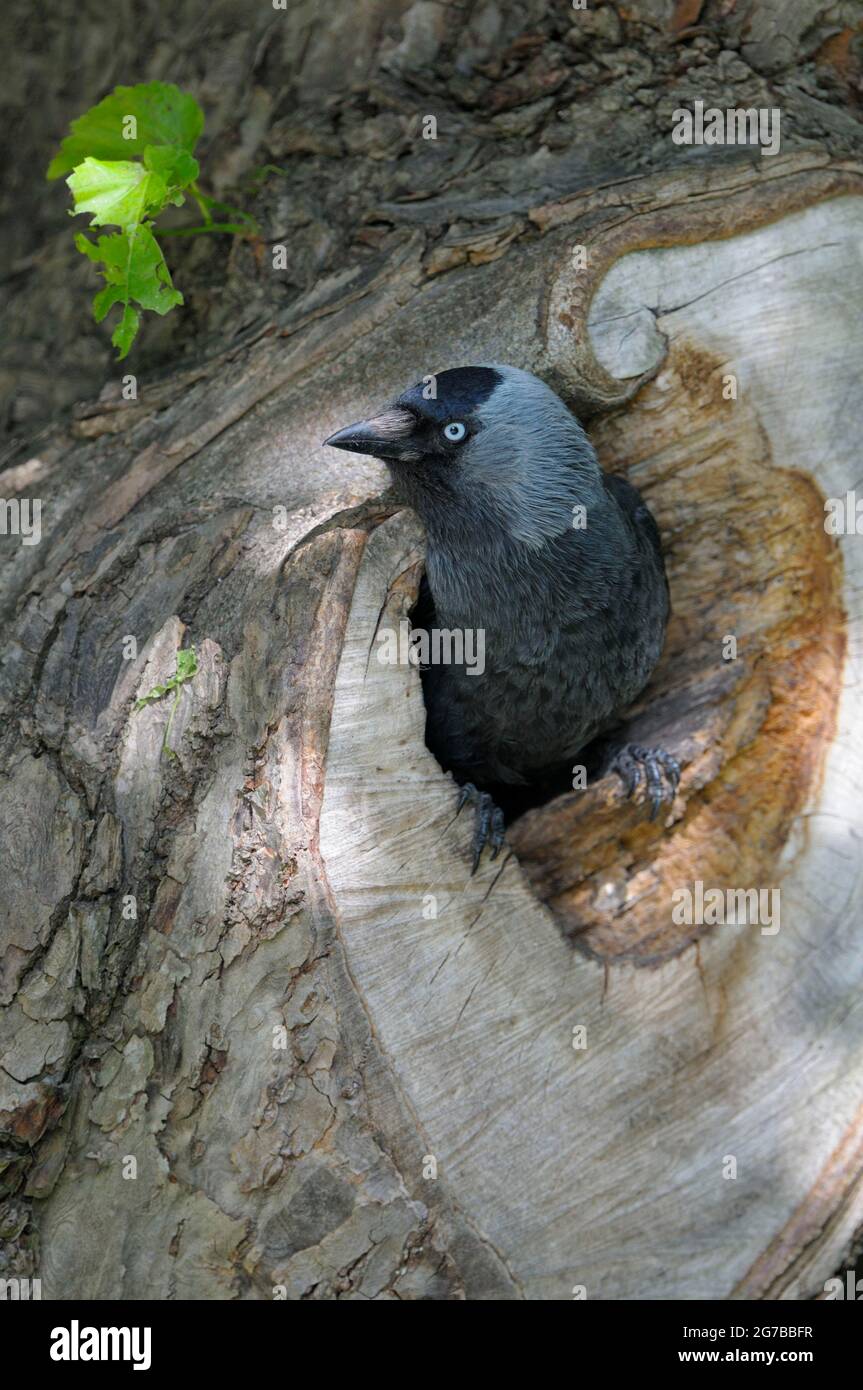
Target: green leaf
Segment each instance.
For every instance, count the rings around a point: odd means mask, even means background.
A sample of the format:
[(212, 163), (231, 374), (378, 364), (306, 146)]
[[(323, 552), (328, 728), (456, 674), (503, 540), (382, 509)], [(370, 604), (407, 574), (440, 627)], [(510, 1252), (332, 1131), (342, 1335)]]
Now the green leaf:
[(126, 357), (137, 334), (140, 323), (140, 313), (129, 304), (126, 304), (120, 321), (115, 328), (111, 339), (112, 343), (118, 350), (118, 361)]
[(122, 232), (99, 238), (94, 247), (81, 233), (76, 239), (76, 245), (94, 260), (104, 262), (103, 274), (106, 280), (106, 288), (96, 297), (100, 306), (93, 305), (99, 322), (113, 303), (135, 301), (142, 307), (162, 315), (175, 305), (183, 302), (181, 294), (173, 288), (168, 269), (161, 250), (148, 226), (140, 225), (132, 235)]
[(66, 180), (75, 201), (74, 213), (92, 213), (91, 225), (98, 226), (107, 224), (130, 228), (142, 221), (146, 211), (150, 210), (154, 215), (163, 208), (168, 200), (168, 188), (162, 176), (133, 161), (104, 161), (87, 157)]
[(177, 650), (175, 673), (163, 684), (157, 684), (145, 695), (136, 699), (135, 708), (140, 709), (148, 703), (155, 701), (194, 677), (198, 670), (195, 647)]
[(151, 702), (160, 698), (172, 690), (176, 692), (163, 738), (162, 751), (170, 757), (177, 756), (167, 743), (180, 697), (182, 685), (196, 674), (198, 670), (195, 648), (192, 646), (187, 649), (178, 650), (176, 658), (176, 670), (164, 685), (156, 685), (145, 695), (136, 700), (134, 708), (139, 710)]
[(94, 244), (81, 232), (76, 238), (76, 247), (95, 262), (101, 263), (106, 285), (94, 298), (93, 311), (96, 321), (100, 322), (114, 304), (121, 303), (124, 307), (124, 313), (113, 338), (120, 359), (126, 356), (139, 326), (139, 315), (126, 312), (131, 302), (164, 316), (174, 305), (183, 303), (183, 296), (173, 288), (169, 271), (160, 248), (148, 225), (140, 224), (137, 228), (102, 237)]
[[(71, 124), (71, 131), (47, 170), (47, 178), (54, 179), (71, 171), (88, 156), (107, 161), (143, 156), (148, 146), (174, 146), (192, 153), (203, 129), (203, 112), (193, 97), (180, 91), (175, 85), (157, 82), (129, 87), (119, 87)], [(133, 128), (134, 136), (126, 139)]]
[(167, 186), (171, 189), (183, 189), (195, 181), (199, 174), (199, 165), (192, 155), (185, 150), (173, 145), (148, 146), (144, 151), (144, 164), (146, 168), (161, 176)]
[(197, 660), (194, 647), (178, 651), (177, 658), (176, 678), (179, 683), (192, 678), (197, 672)]
[[(73, 214), (89, 214), (91, 227), (118, 226), (121, 232), (92, 241), (80, 234), (75, 238), (79, 250), (99, 266), (106, 283), (93, 302), (93, 315), (99, 323), (116, 303), (123, 307), (111, 337), (121, 359), (127, 355), (139, 329), (142, 309), (164, 314), (184, 299), (174, 288), (164, 257), (151, 229), (155, 218), (170, 204), (181, 206), (190, 196), (200, 207), (205, 226), (163, 229), (165, 235), (195, 235), (205, 233), (259, 235), (256, 221), (246, 213), (230, 209), (203, 194), (198, 186), (199, 165), (192, 153), (203, 130), (203, 114), (195, 99), (171, 84), (157, 82), (118, 88), (74, 122), (46, 174), (50, 180), (65, 174), (74, 202)], [(227, 210), (232, 220), (216, 222), (210, 210), (216, 207)]]
[(156, 685), (145, 695), (137, 699), (135, 703), (135, 709), (138, 710), (144, 707), (149, 703), (157, 700), (164, 696), (167, 692), (167, 687), (164, 685)]

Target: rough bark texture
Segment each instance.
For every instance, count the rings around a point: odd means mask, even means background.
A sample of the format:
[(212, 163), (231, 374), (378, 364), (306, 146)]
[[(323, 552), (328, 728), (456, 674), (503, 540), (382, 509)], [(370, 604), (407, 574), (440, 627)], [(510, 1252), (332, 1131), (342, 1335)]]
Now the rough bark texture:
[[(860, 43), (854, 6), (809, 4), (571, 6), (367, 2), (351, 6), (184, 4), (177, 14), (120, 6), (79, 31), (53, 8), (23, 34), (5, 126), (16, 158), (4, 208), (12, 247), (2, 368), (9, 442), (0, 493), (44, 498), (42, 544), (2, 539), (3, 900), (0, 1272), (41, 1276), (45, 1297), (305, 1298), (557, 1298), (584, 1284), (590, 1297), (812, 1296), (846, 1252), (863, 1217), (859, 801), (859, 538), (824, 535), (823, 499), (851, 488), (860, 429), (861, 293)], [(686, 775), (668, 823), (651, 825), (610, 780), (526, 816), (509, 835), (515, 855), (469, 880), (466, 826), (453, 821), (452, 787), (424, 748), (417, 674), (373, 661), (376, 630), (409, 609), (422, 567), (422, 533), (388, 502), (378, 466), (319, 449), (320, 439), (428, 370), (491, 358), (538, 370), (587, 417), (602, 460), (645, 488), (666, 540), (675, 616), (664, 663), (638, 717), (682, 753)], [(93, 283), (72, 248), (62, 189), (36, 181), (69, 119), (115, 84), (160, 76), (192, 89), (206, 107), (209, 183), (259, 215), (262, 241), (173, 243), (169, 254), (188, 308), (150, 325), (135, 360), (140, 399), (122, 402), (105, 335), (87, 320)], [(674, 148), (670, 111), (696, 96), (714, 105), (782, 107), (782, 155)], [(780, 934), (671, 926), (669, 892), (693, 881), (783, 887)], [(177, 647), (193, 640), (202, 669), (184, 690), (164, 757), (165, 704), (133, 713), (133, 700), (172, 672)], [(272, 272), (270, 243), (288, 243), (290, 271)], [(725, 633), (738, 636), (740, 661), (720, 659)], [(721, 376), (739, 376), (738, 400), (722, 400)], [(435, 114), (440, 138), (423, 142), (418, 124)], [(17, 112), (35, 83), (45, 93), (36, 110)], [(573, 1026), (587, 1026), (587, 1051), (571, 1048)], [(722, 1179), (724, 1156), (738, 1157), (739, 1179)]]

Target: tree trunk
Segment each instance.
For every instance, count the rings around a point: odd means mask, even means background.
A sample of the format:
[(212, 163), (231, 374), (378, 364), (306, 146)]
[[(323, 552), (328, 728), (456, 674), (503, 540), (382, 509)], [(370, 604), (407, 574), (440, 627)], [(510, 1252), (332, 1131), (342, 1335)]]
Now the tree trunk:
[[(229, 55), (246, 63), (230, 163), (216, 110), (213, 158), (226, 186), (266, 153), (290, 161), (289, 201), (271, 205), (270, 242), (298, 197), (346, 205), (325, 255), (317, 226), (300, 222), (297, 280), (273, 287), (268, 244), (231, 250), (224, 295), (249, 315), (228, 325), (210, 278), (183, 342), (150, 338), (137, 401), (122, 400), (118, 380), (9, 457), (1, 495), (44, 498), (41, 545), (4, 544), (3, 805), (6, 872), (0, 1113), (5, 1273), (39, 1277), (49, 1298), (466, 1298), (809, 1297), (818, 1293), (863, 1224), (860, 902), (860, 562), (854, 534), (828, 535), (823, 503), (853, 489), (861, 424), (863, 170), (847, 156), (847, 113), (793, 87), (793, 58), (820, 33), (821, 6), (800, 4), (782, 21), (795, 49), (777, 69), (769, 9), (717, 18), (706, 47), (658, 3), (637, 18), (604, 6), (585, 21), (544, 6), (468, 6), (444, 33), (437, 5), (370, 2), (349, 9), (364, 38), (350, 96), (332, 74), (346, 14), (258, 16), (210, 56), (204, 94)], [(675, 807), (658, 823), (610, 777), (527, 814), (510, 829), (506, 857), (469, 876), (469, 824), (454, 817), (454, 786), (425, 748), (418, 673), (376, 661), (376, 636), (409, 613), (423, 567), (422, 529), (389, 499), (380, 466), (319, 447), (322, 439), (431, 370), (497, 359), (538, 372), (584, 417), (603, 464), (642, 488), (663, 531), (674, 612), (662, 665), (634, 715), (635, 736), (671, 747), (685, 767)], [(722, 41), (713, 104), (745, 105), (772, 85), (800, 122), (797, 146), (776, 155), (678, 152), (668, 139), (669, 74)], [(774, 915), (759, 926), (677, 922), (671, 905), (697, 883), (724, 891), (761, 890)], [(133, 703), (174, 672), (177, 649), (194, 643), (200, 668), (173, 702)], [(58, 290), (44, 261), (10, 292), (20, 311)], [(68, 410), (62, 380), (27, 397), (42, 413)], [(218, 264), (210, 247), (180, 259), (193, 287)], [(441, 148), (426, 150), (411, 121), (437, 109)], [(287, 107), (268, 55), (294, 50)], [(144, 71), (132, 75), (183, 81), (182, 62)], [(470, 74), (450, 63), (451, 44), (472, 54)], [(594, 118), (573, 161), (579, 111)], [(634, 103), (633, 72), (654, 98)], [(20, 348), (36, 360), (38, 325)]]

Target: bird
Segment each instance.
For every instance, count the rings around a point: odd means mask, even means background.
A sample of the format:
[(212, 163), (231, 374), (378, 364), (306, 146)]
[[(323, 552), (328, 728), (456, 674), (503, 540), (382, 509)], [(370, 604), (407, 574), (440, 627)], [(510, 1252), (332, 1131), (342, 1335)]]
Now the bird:
[[(601, 747), (647, 684), (662, 651), (671, 604), (658, 527), (639, 491), (621, 476), (604, 472), (584, 428), (562, 399), (539, 376), (511, 365), (491, 364), (451, 368), (427, 375), (382, 409), (328, 437), (324, 445), (377, 458), (390, 470), (393, 500), (418, 514), (426, 533), (425, 571), (411, 621), (424, 630), (484, 634), (484, 668), (471, 670), (467, 660), (427, 664), (421, 672), (426, 713), (426, 745), (459, 786), (458, 809), (474, 804), (472, 874), (487, 844), (494, 859), (503, 846), (507, 816), (565, 778), (585, 749)], [(630, 797), (642, 786), (653, 816), (676, 794), (681, 766), (666, 750), (611, 740), (606, 766), (619, 774)]]

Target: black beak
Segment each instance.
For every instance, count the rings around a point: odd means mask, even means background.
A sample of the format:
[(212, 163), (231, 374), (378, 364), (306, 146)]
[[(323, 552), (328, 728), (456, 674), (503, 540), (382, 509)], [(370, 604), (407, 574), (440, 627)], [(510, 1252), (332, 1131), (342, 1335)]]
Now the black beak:
[(324, 441), (324, 445), (383, 459), (404, 459), (418, 456), (409, 441), (414, 432), (416, 421), (411, 412), (394, 405), (376, 416), (349, 426), (337, 432)]

